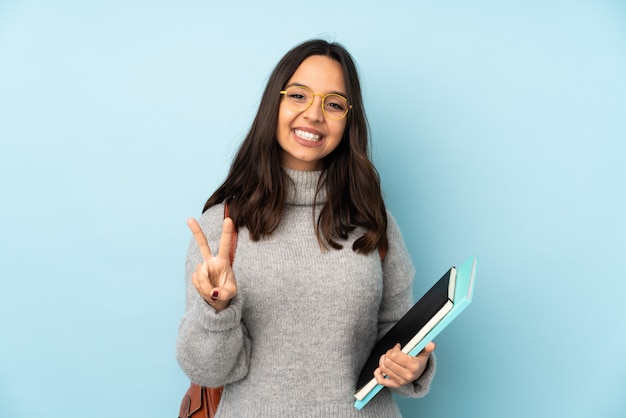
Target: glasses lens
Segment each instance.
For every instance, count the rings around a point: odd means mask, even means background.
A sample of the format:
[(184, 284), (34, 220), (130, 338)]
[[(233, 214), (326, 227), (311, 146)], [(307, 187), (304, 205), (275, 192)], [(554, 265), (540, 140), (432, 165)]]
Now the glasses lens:
[(341, 119), (347, 114), (349, 106), (346, 98), (340, 95), (334, 94), (330, 94), (325, 97), (323, 104), (323, 109), (325, 113), (329, 118), (336, 119)]
[(312, 92), (308, 89), (304, 87), (298, 86), (292, 86), (287, 88), (285, 94), (285, 99), (288, 105), (294, 110), (299, 111), (303, 111), (307, 109), (310, 105), (312, 101), (313, 96)]

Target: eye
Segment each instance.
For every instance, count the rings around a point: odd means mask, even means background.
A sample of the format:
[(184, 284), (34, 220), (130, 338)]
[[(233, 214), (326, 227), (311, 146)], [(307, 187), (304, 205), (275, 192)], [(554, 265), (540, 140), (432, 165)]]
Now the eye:
[(300, 103), (304, 104), (310, 102), (312, 94), (305, 88), (297, 86), (291, 86), (286, 91), (286, 98), (294, 103)]
[(293, 94), (288, 94), (288, 97), (293, 100), (298, 101), (302, 101), (306, 100), (305, 96), (301, 94), (297, 93), (291, 93)]
[(334, 110), (342, 111), (345, 110), (345, 106), (344, 106), (339, 103), (331, 102), (332, 103), (328, 103), (327, 106)]
[(341, 96), (337, 95), (328, 95), (325, 100), (325, 105), (328, 110), (334, 112), (343, 112), (348, 108), (347, 100)]

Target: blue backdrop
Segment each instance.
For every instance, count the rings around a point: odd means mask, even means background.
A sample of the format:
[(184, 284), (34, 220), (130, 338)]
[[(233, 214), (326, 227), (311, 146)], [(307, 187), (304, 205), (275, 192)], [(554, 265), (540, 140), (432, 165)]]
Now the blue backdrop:
[(199, 213), (205, 199), (225, 176), (231, 158), (250, 123), (269, 72), (289, 47), (318, 35), (347, 45), (359, 64), (373, 136), (373, 155), (380, 172), (388, 205), (400, 223), (417, 269), (416, 298), (449, 267), (476, 253), (481, 261), (474, 303), (437, 340), (438, 372), (429, 395), (422, 400), (399, 400), (406, 417), (626, 417), (625, 305), (619, 299), (626, 291), (624, 276), (626, 209), (624, 155), (626, 151), (626, 4), (620, 1), (374, 1), (293, 3), (285, 1), (71, 1), (3, 0), (0, 9), (0, 417), (82, 417), (88, 409), (90, 417), (174, 417), (188, 382), (175, 362), (174, 347), (178, 322), (183, 312), (183, 264), (189, 236), (184, 220)]

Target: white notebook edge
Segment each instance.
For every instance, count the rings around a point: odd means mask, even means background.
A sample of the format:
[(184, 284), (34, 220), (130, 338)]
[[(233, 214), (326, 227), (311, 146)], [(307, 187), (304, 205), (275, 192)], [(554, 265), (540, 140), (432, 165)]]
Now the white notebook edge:
[[(448, 302), (431, 318), (409, 342), (403, 347), (401, 351), (408, 354), (428, 333), (432, 329), (451, 311), (453, 304), (449, 299)], [(354, 394), (355, 398), (362, 401), (372, 389), (376, 386), (377, 382), (375, 378), (372, 378), (367, 384), (362, 387), (363, 388)]]

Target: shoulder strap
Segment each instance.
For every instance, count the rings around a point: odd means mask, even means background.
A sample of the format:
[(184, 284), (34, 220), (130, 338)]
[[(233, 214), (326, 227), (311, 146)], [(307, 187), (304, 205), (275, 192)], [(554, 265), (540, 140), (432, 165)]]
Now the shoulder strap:
[(386, 255), (386, 251), (385, 251), (380, 247), (378, 247), (379, 256), (382, 263), (384, 260)]
[[(229, 257), (231, 266), (233, 265), (235, 257), (238, 235), (236, 228), (235, 230), (234, 228), (231, 240), (231, 244)], [(229, 216), (229, 207), (227, 202), (224, 202), (224, 218), (230, 217)]]

